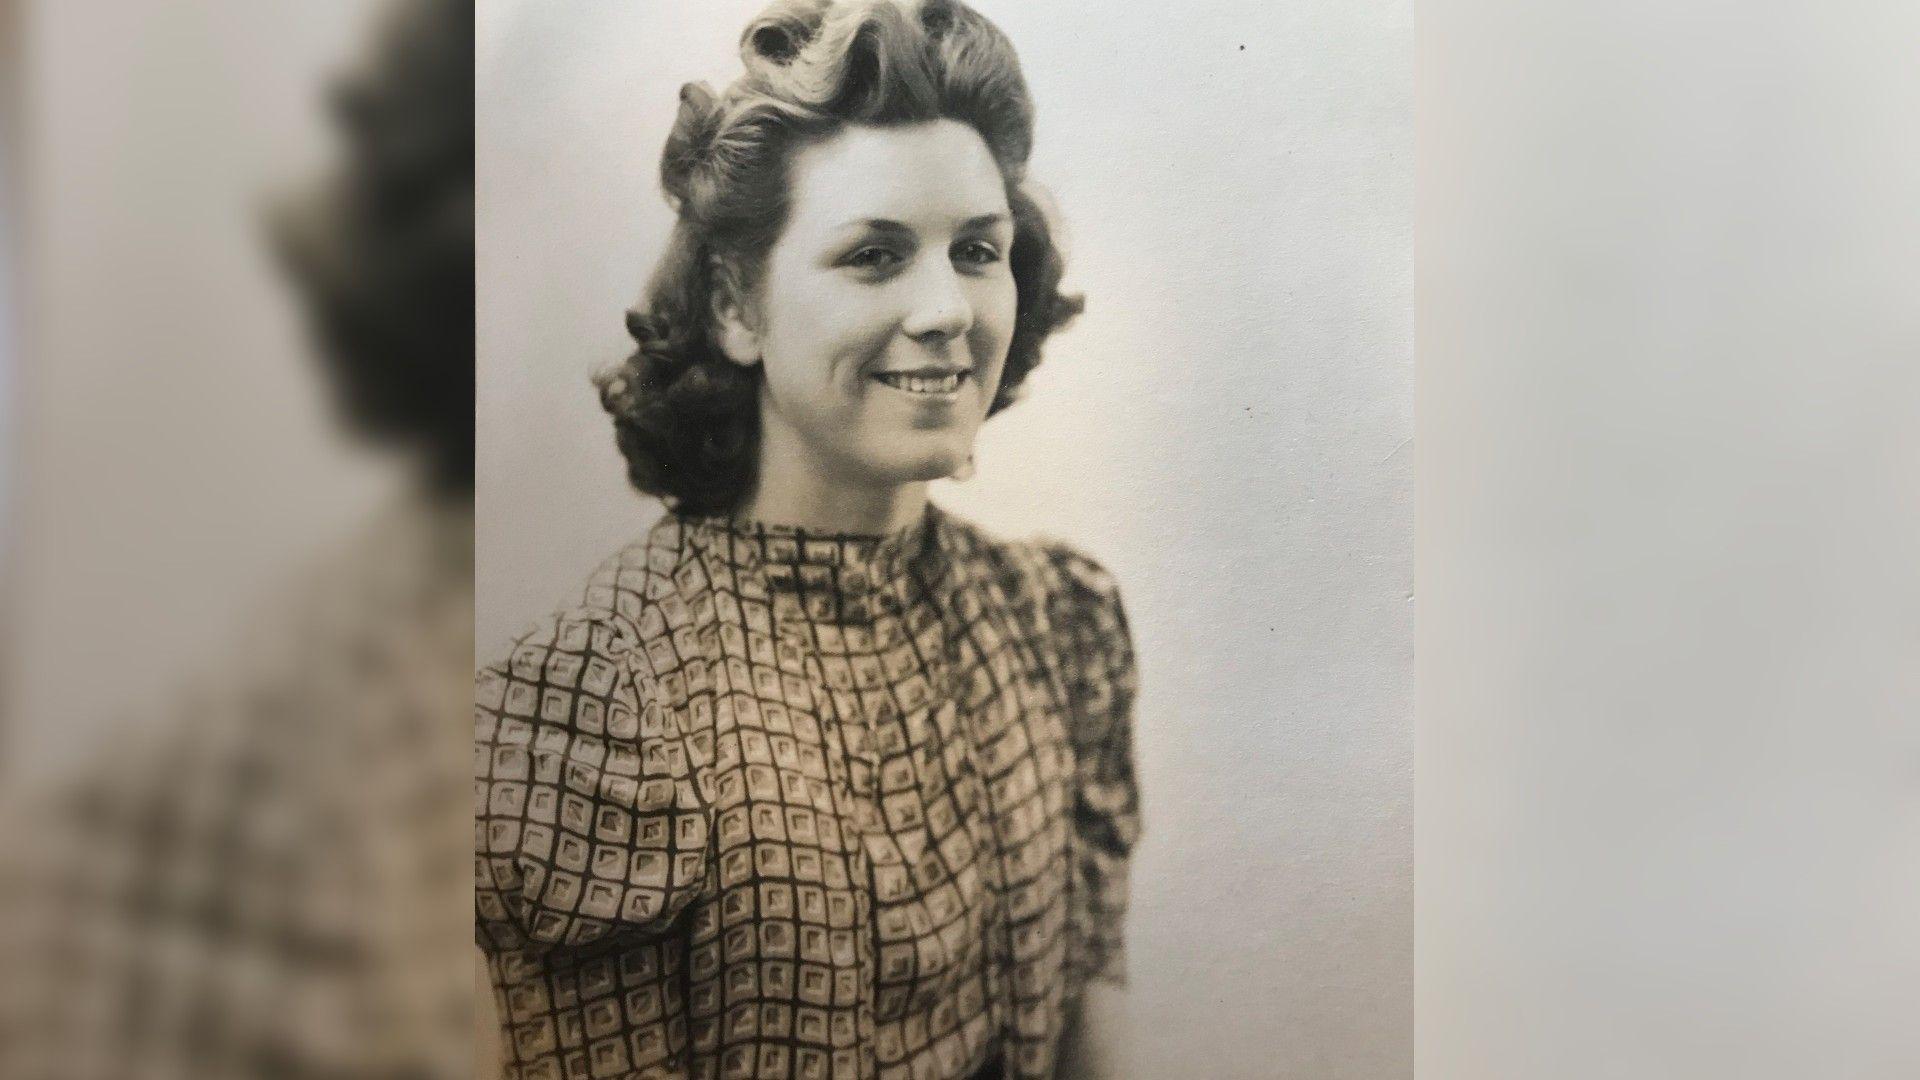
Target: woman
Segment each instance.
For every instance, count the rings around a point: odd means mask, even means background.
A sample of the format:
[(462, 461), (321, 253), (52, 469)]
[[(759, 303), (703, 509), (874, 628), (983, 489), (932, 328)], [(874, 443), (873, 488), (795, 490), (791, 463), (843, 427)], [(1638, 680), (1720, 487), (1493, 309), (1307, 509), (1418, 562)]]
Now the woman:
[(605, 563), (578, 603), (544, 622), (478, 678), (478, 932), (496, 988), (513, 1076), (1028, 1078), (1094, 1070), (1076, 1039), (1120, 975), (1127, 858), (1139, 827), (1129, 739), (1135, 668), (1115, 585), (1095, 563), (1061, 546), (1000, 542), (928, 504), (928, 481), (968, 473), (978, 425), (1013, 400), (1048, 337), (1080, 307), (1058, 293), (1062, 262), (1023, 180), (1033, 113), (1011, 45), (987, 20), (959, 3), (797, 2), (774, 5), (742, 35), (746, 74), (720, 95), (689, 85), (662, 160), (662, 181), (679, 221), (643, 307), (628, 318), (639, 350), (600, 382), (634, 484), (672, 509), (648, 535)]

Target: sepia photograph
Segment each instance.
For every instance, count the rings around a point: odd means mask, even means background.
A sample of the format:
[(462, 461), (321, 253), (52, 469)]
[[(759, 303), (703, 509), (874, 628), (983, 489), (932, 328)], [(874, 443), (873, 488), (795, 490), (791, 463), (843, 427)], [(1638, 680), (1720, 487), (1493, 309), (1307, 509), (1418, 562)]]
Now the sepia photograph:
[(1183, 9), (878, 0), (563, 5), (484, 0), (476, 26), (477, 303), (475, 917), (493, 1018), (480, 1029), (506, 1077), (1405, 1077), (1412, 1065), (1412, 703), (1411, 6), (1217, 2)]
[(1918, 6), (1856, 0), (1751, 7), (1440, 0), (1413, 0), (1074, 5), (1008, 0), (0, 0), (0, 1080), (1719, 1080), (1905, 1080), (1920, 1075), (1917, 780), (1920, 314), (1910, 283), (1920, 184)]

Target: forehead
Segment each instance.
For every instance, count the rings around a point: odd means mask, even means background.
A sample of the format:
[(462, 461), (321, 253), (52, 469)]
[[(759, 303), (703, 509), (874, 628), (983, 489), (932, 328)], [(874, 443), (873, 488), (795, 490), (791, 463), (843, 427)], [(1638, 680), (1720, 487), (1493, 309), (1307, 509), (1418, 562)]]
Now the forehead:
[(1003, 178), (984, 140), (969, 124), (944, 119), (908, 125), (886, 126), (851, 125), (794, 153), (789, 172), (789, 228), (795, 232), (829, 230), (870, 219), (883, 219), (932, 228), (1007, 209)]

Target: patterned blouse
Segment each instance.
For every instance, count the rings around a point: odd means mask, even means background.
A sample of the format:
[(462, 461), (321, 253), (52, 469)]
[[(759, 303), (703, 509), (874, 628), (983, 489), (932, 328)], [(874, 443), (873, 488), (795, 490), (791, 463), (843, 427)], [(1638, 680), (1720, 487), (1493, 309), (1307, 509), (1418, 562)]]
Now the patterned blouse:
[(16, 778), (0, 807), (0, 1076), (10, 1080), (341, 1080), (348, 1077), (459, 1080), (472, 1076), (472, 943), (459, 913), (468, 902), (466, 725), (473, 661), (472, 501), (407, 498), (391, 506), (254, 610), (246, 640), (199, 679), (162, 693), (61, 769)]
[(593, 575), (581, 604), (552, 615), (478, 676), (475, 750), (478, 937), (489, 958), (513, 1077), (891, 1078), (955, 1080), (1000, 1054), (1009, 1077), (1051, 1076), (1064, 1023), (1088, 978), (1121, 981), (1128, 856), (1140, 829), (1129, 733), (1136, 669), (1114, 582), (1092, 561), (1059, 545), (999, 542), (932, 507), (918, 525), (886, 537), (833, 536), (717, 518), (667, 517)]

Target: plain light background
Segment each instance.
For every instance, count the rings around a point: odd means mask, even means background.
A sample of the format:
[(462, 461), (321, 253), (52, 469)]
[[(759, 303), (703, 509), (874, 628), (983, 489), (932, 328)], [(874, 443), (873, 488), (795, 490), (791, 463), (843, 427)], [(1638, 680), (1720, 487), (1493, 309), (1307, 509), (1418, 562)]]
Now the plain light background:
[(1419, 196), (1420, 483), (1418, 1068), (1422, 1080), (1905, 1080), (1920, 1070), (1920, 527), (1920, 63), (1920, 5), (1872, 0), (1731, 2), (1431, 0), (1420, 5)]
[[(1216, 2), (1099, 8), (987, 1), (981, 4), (1019, 48), (1040, 115), (1032, 172), (1058, 199), (1070, 244), (1069, 286), (1087, 293), (1087, 314), (1051, 344), (1026, 401), (986, 425), (973, 482), (939, 485), (936, 501), (1007, 536), (1044, 532), (1075, 542), (1116, 573), (1134, 625), (1144, 680), (1136, 737), (1147, 816), (1130, 931), (1135, 1076), (1356, 1078), (1408, 1076), (1412, 1062), (1412, 5)], [(738, 71), (736, 36), (761, 3), (539, 3), (484, 0), (479, 7), (477, 130), (479, 328), (476, 647), (482, 660), (500, 654), (529, 622), (576, 595), (592, 567), (647, 527), (660, 510), (631, 491), (587, 376), (628, 351), (621, 315), (637, 299), (671, 222), (656, 185), (658, 156), (684, 81), (726, 82)]]
[(6, 239), (18, 275), (6, 453), (4, 612), (0, 614), (0, 771), (40, 771), (68, 761), (121, 720), (146, 720), (190, 680), (215, 680), (242, 629), (319, 552), (354, 532), (397, 485), (385, 464), (351, 447), (337, 431), (322, 371), (306, 346), (297, 300), (275, 267), (263, 226), (270, 200), (328, 167), (333, 150), (324, 97), (327, 77), (355, 58), (369, 31), (376, 0), (325, 3), (138, 0), (103, 4), (16, 0), (9, 14), (21, 37), (5, 51), (20, 60), (17, 143), (8, 146), (22, 218)]

